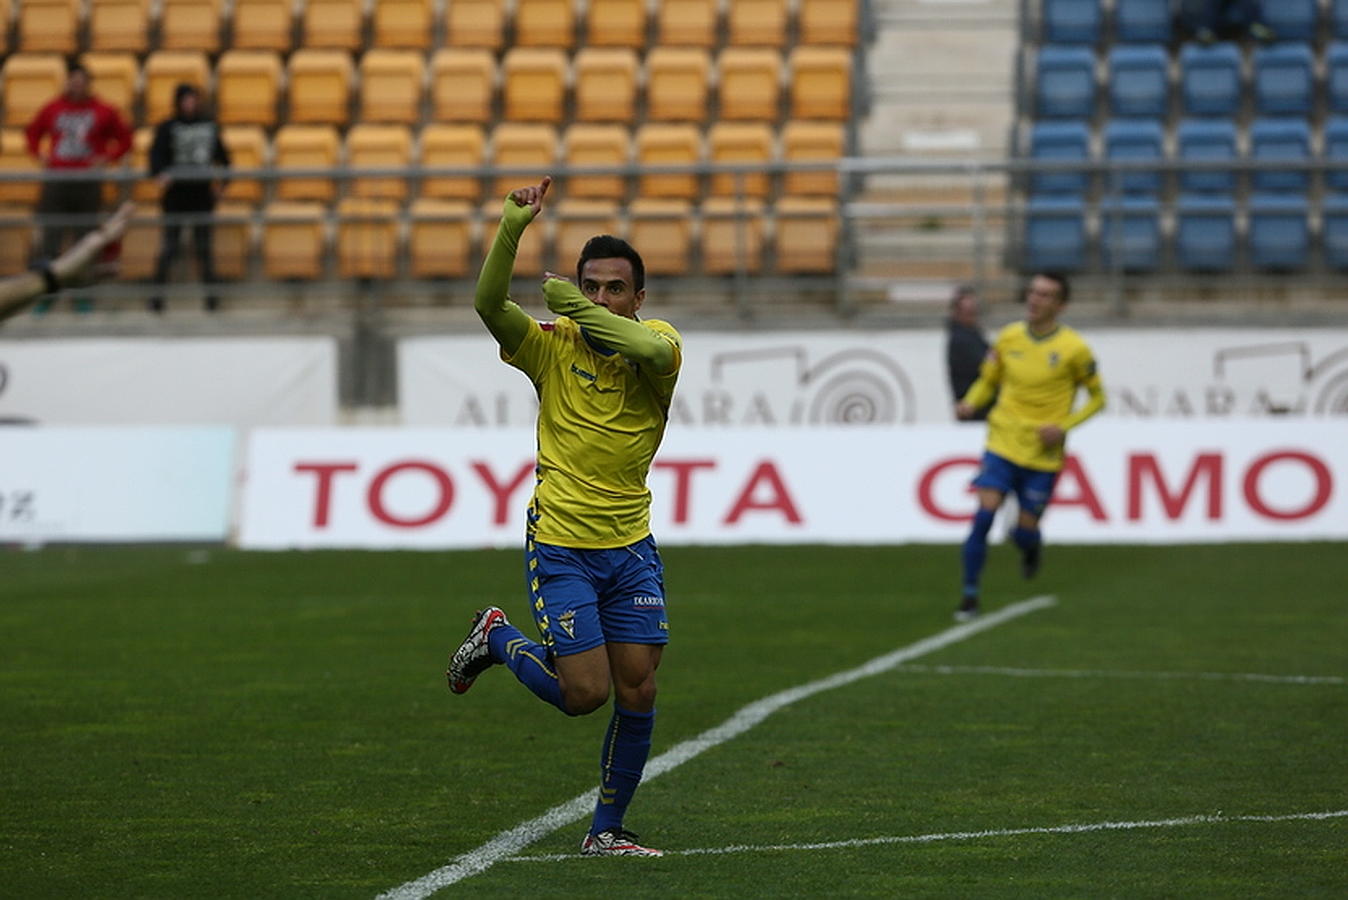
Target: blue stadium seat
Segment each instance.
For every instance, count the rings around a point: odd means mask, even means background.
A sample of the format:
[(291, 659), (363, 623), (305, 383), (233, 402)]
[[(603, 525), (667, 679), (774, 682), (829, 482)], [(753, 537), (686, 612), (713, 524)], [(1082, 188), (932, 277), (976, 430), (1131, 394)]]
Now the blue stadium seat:
[[(1303, 162), (1309, 160), (1311, 153), (1311, 134), (1307, 120), (1288, 118), (1255, 119), (1250, 128), (1250, 158), (1257, 161)], [(1252, 174), (1251, 183), (1253, 190), (1259, 192), (1305, 192), (1309, 185), (1309, 172), (1304, 169), (1285, 171), (1257, 171)]]
[[(1161, 123), (1155, 120), (1117, 119), (1109, 121), (1104, 130), (1104, 157), (1108, 160), (1135, 161), (1161, 160), (1164, 155), (1164, 133)], [(1161, 186), (1161, 177), (1159, 171), (1122, 171), (1117, 174), (1117, 182), (1107, 181), (1105, 191), (1112, 194), (1115, 183), (1122, 193), (1152, 195), (1159, 193)]]
[[(1083, 121), (1049, 121), (1036, 123), (1031, 132), (1030, 158), (1037, 161), (1076, 162), (1087, 162), (1090, 157), (1090, 130)], [(1083, 194), (1087, 187), (1088, 172), (1056, 172), (1036, 173), (1030, 178), (1031, 192), (1035, 194)]]
[(1319, 24), (1319, 0), (1265, 0), (1261, 5), (1263, 22), (1271, 28), (1279, 41), (1313, 41), (1317, 35)]
[(1250, 196), (1248, 205), (1250, 258), (1253, 265), (1261, 269), (1283, 271), (1298, 271), (1306, 268), (1310, 252), (1309, 209), (1305, 197), (1298, 195), (1254, 193)]
[[(1180, 122), (1177, 131), (1177, 157), (1183, 161), (1208, 162), (1236, 161), (1238, 155), (1237, 131), (1234, 121), (1219, 119), (1185, 119)], [(1180, 191), (1188, 193), (1207, 193), (1230, 194), (1235, 190), (1236, 176), (1234, 171), (1215, 171), (1182, 171), (1179, 180)]]
[(1108, 88), (1112, 114), (1116, 116), (1164, 118), (1168, 111), (1169, 84), (1168, 57), (1164, 48), (1158, 45), (1124, 46), (1113, 47), (1109, 55), (1109, 75)]
[(1238, 48), (1232, 43), (1224, 42), (1207, 46), (1191, 43), (1184, 46), (1180, 55), (1182, 96), (1186, 115), (1233, 117), (1238, 112), (1241, 94), (1241, 57)]
[(1332, 268), (1341, 271), (1348, 270), (1348, 193), (1326, 193), (1322, 199), (1321, 238), (1324, 250), (1325, 263)]
[(1303, 43), (1282, 43), (1256, 48), (1253, 55), (1255, 104), (1258, 115), (1293, 115), (1306, 116), (1311, 112), (1313, 99), (1314, 57), (1310, 46)]
[[(1333, 117), (1326, 122), (1323, 135), (1323, 154), (1327, 161), (1348, 163), (1348, 117)], [(1326, 186), (1333, 191), (1348, 192), (1348, 169), (1340, 171), (1327, 171), (1325, 175)]]
[(1099, 40), (1102, 15), (1099, 0), (1044, 0), (1043, 9), (1044, 40), (1049, 43), (1072, 44), (1095, 44)]
[(1115, 0), (1115, 40), (1124, 43), (1169, 43), (1172, 36), (1172, 15), (1169, 0)]
[(1348, 42), (1334, 42), (1327, 47), (1325, 55), (1327, 71), (1326, 83), (1328, 104), (1331, 112), (1348, 113)]
[(1235, 203), (1230, 197), (1185, 194), (1180, 196), (1177, 205), (1175, 241), (1178, 266), (1187, 271), (1218, 272), (1230, 271), (1234, 266), (1236, 254)]
[(1333, 36), (1338, 39), (1348, 39), (1348, 0), (1331, 0), (1329, 15), (1330, 15), (1332, 32)]
[(1120, 268), (1127, 272), (1151, 272), (1160, 268), (1162, 249), (1159, 202), (1151, 197), (1126, 197), (1119, 200), (1103, 203), (1100, 208), (1100, 246), (1102, 263), (1109, 269)]
[(1037, 65), (1036, 92), (1038, 116), (1046, 118), (1067, 118), (1088, 119), (1093, 115), (1096, 97), (1095, 58), (1091, 50), (1084, 47), (1069, 47), (1046, 45), (1040, 51)]
[(1065, 271), (1078, 271), (1085, 267), (1086, 249), (1085, 207), (1082, 200), (1071, 197), (1047, 196), (1030, 198), (1027, 209), (1025, 236), (1024, 268), (1028, 271), (1060, 270)]

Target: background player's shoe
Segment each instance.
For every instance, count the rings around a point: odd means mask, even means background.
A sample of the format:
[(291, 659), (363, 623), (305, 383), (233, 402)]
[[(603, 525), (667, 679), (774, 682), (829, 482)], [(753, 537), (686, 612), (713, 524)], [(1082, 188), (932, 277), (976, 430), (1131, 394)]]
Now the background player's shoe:
[(980, 612), (978, 596), (965, 596), (960, 605), (954, 614), (955, 620), (959, 622), (967, 622), (977, 617)]
[(1023, 550), (1021, 554), (1021, 569), (1023, 578), (1027, 580), (1034, 578), (1039, 570), (1041, 562), (1041, 557), (1042, 545), (1037, 545), (1027, 550)]
[(498, 625), (508, 623), (504, 612), (496, 607), (490, 606), (478, 612), (467, 636), (451, 657), (446, 674), (450, 691), (458, 695), (467, 691), (479, 675), (495, 663), (490, 656), (488, 637), (491, 630)]
[(643, 846), (637, 843), (637, 835), (623, 829), (609, 829), (596, 834), (587, 834), (581, 845), (581, 854), (585, 856), (627, 856), (658, 857), (663, 856), (663, 851)]

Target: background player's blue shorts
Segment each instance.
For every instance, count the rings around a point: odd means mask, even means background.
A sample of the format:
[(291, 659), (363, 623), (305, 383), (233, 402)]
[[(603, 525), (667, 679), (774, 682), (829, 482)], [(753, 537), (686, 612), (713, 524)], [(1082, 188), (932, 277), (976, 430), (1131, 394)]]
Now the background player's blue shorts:
[(1014, 492), (1021, 510), (1036, 517), (1042, 516), (1052, 494), (1059, 473), (1028, 468), (1014, 463), (996, 454), (985, 452), (982, 458), (979, 472), (972, 483), (975, 487), (996, 489), (1005, 493)]
[(533, 612), (544, 645), (558, 656), (573, 655), (609, 642), (664, 644), (669, 640), (664, 596), (663, 567), (654, 539), (649, 537), (625, 547), (598, 550), (572, 549), (526, 540), (525, 574)]

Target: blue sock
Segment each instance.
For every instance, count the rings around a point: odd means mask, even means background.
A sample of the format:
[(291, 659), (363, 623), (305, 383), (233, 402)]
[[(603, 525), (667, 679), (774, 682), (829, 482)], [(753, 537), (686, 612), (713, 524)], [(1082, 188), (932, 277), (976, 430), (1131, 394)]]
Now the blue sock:
[(995, 511), (986, 509), (980, 507), (974, 517), (971, 531), (963, 546), (962, 558), (963, 566), (963, 593), (966, 597), (978, 595), (979, 581), (986, 557), (987, 549), (987, 537), (994, 519)]
[(493, 628), (488, 635), (488, 642), (492, 658), (505, 664), (523, 684), (541, 699), (566, 712), (557, 675), (545, 647), (541, 644), (530, 640), (516, 627), (506, 622)]
[(626, 711), (616, 704), (605, 738), (601, 759), (601, 782), (591, 832), (596, 834), (609, 829), (621, 829), (625, 812), (640, 781), (649, 752), (656, 711), (640, 713)]
[(1026, 528), (1018, 526), (1012, 530), (1013, 541), (1020, 550), (1028, 552), (1038, 548), (1042, 542), (1041, 531), (1037, 528)]

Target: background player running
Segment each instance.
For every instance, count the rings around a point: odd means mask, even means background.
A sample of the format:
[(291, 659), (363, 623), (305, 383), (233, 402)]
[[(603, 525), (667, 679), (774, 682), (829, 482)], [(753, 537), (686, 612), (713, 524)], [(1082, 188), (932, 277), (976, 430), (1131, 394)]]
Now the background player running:
[[(963, 594), (955, 618), (966, 621), (979, 613), (979, 581), (986, 556), (988, 535), (995, 514), (1008, 492), (1015, 491), (1020, 511), (1012, 536), (1022, 555), (1022, 573), (1029, 579), (1039, 570), (1042, 540), (1039, 524), (1064, 461), (1065, 434), (1101, 410), (1106, 405), (1103, 389), (1090, 348), (1074, 330), (1058, 323), (1058, 317), (1070, 298), (1070, 285), (1064, 276), (1052, 272), (1034, 275), (1025, 294), (1026, 319), (1003, 327), (982, 365), (979, 378), (956, 404), (956, 416), (966, 420), (997, 397), (988, 419), (988, 438), (979, 473), (973, 481), (980, 503), (963, 550)], [(1090, 393), (1087, 402), (1074, 412), (1071, 408), (1080, 386)]]
[(641, 846), (622, 826), (624, 813), (639, 782), (649, 752), (655, 714), (655, 675), (668, 634), (661, 561), (649, 529), (648, 469), (663, 436), (681, 359), (681, 337), (667, 322), (636, 319), (645, 297), (643, 260), (627, 242), (605, 234), (589, 240), (576, 263), (579, 286), (548, 272), (542, 289), (555, 323), (535, 321), (507, 297), (519, 237), (538, 212), (552, 179), (545, 177), (539, 185), (512, 191), (477, 284), (476, 309), (501, 349), (502, 360), (528, 374), (539, 395), (536, 486), (528, 511), (524, 576), (541, 643), (528, 639), (494, 606), (479, 612), (466, 639), (451, 657), (448, 674), (451, 691), (462, 693), (491, 665), (502, 662), (536, 695), (569, 715), (585, 715), (607, 704), (611, 684), (616, 700), (601, 752), (601, 784), (592, 825), (580, 848), (585, 855), (659, 856), (660, 851)]

